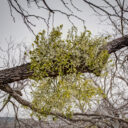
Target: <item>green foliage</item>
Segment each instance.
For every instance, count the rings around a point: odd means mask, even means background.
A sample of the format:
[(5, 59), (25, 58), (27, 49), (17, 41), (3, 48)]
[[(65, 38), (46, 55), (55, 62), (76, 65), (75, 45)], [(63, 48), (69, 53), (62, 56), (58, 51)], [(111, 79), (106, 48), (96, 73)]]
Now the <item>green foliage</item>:
[[(47, 78), (40, 81), (38, 85), (36, 84), (35, 83), (36, 89), (33, 93), (33, 103), (35, 106), (36, 107), (42, 110), (42, 114), (43, 112), (48, 113), (53, 112), (57, 113), (61, 113), (65, 115), (70, 118), (71, 118), (72, 113), (76, 111), (75, 109), (79, 109), (81, 111), (85, 112), (90, 105), (91, 108), (91, 102), (90, 102), (94, 97), (96, 98), (97, 96), (97, 102), (99, 98), (103, 96), (103, 92), (101, 88), (95, 86), (92, 80), (91, 79), (87, 79), (81, 78), (78, 74), (77, 76), (73, 75), (68, 75), (64, 78), (58, 77), (55, 79)], [(42, 115), (45, 116), (47, 115)]]
[(34, 50), (30, 51), (31, 61), (31, 68), (34, 72), (34, 79), (39, 80), (47, 76), (49, 76), (49, 74), (56, 75), (56, 74), (61, 75), (67, 74), (74, 73), (78, 72), (79, 66), (81, 71), (83, 70), (83, 71), (87, 69), (97, 75), (100, 75), (102, 69), (106, 63), (109, 56), (106, 50), (102, 50), (100, 53), (98, 49), (106, 43), (106, 39), (102, 37), (98, 37), (92, 38), (91, 36), (91, 32), (86, 30), (82, 33), (79, 36), (76, 28), (73, 28), (69, 31), (65, 40), (61, 38), (62, 34), (61, 30), (62, 28), (62, 24), (60, 27), (54, 28), (51, 32), (48, 37), (46, 37), (45, 32), (39, 33), (36, 37), (36, 39), (32, 45), (34, 48), (35, 46)]
[[(29, 52), (31, 60), (31, 70), (34, 71), (32, 79), (36, 81), (34, 85), (35, 89), (33, 93), (33, 103), (36, 107), (41, 109), (43, 113), (43, 111), (48, 113), (52, 111), (56, 112), (60, 112), (64, 114), (70, 118), (75, 107), (80, 108), (80, 110), (85, 111), (88, 106), (89, 106), (91, 101), (93, 97), (103, 96), (103, 91), (99, 88), (95, 87), (95, 86), (91, 79), (85, 79), (81, 72), (88, 71), (93, 72), (96, 76), (100, 75), (102, 70), (107, 62), (109, 56), (107, 51), (105, 50), (100, 51), (100, 49), (106, 42), (106, 38), (102, 37), (92, 37), (90, 31), (86, 30), (79, 35), (77, 29), (73, 27), (68, 32), (66, 39), (62, 39), (62, 33), (61, 31), (63, 26), (55, 27), (47, 37), (45, 31), (41, 32), (37, 35), (35, 40), (32, 45), (34, 49)], [(54, 77), (47, 77), (52, 76)]]

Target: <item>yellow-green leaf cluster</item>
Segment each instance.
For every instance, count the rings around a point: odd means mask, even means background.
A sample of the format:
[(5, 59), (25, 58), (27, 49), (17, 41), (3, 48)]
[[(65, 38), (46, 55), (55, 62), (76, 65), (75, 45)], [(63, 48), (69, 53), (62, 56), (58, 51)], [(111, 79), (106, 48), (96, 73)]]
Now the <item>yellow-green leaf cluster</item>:
[[(34, 73), (32, 78), (36, 81), (34, 85), (35, 91), (32, 93), (33, 97), (33, 105), (38, 108), (43, 112), (47, 113), (54, 112), (60, 112), (70, 117), (74, 111), (75, 107), (80, 110), (86, 110), (85, 108), (89, 105), (93, 97), (103, 96), (103, 92), (101, 88), (96, 87), (91, 79), (86, 79), (83, 77), (81, 72), (88, 70), (97, 75), (99, 75), (107, 62), (109, 56), (107, 51), (105, 50), (100, 51), (100, 49), (106, 42), (106, 37), (92, 37), (91, 32), (87, 30), (78, 35), (78, 30), (74, 27), (69, 30), (65, 39), (62, 38), (62, 24), (60, 27), (54, 28), (47, 37), (45, 30), (37, 34), (35, 41), (32, 45), (34, 49), (29, 52), (31, 61), (31, 69)], [(52, 77), (48, 77), (51, 75)]]
[(78, 72), (79, 67), (81, 71), (84, 70), (88, 69), (89, 70), (93, 73), (97, 75), (100, 75), (101, 71), (106, 63), (108, 59), (109, 56), (106, 50), (99, 51), (99, 50), (106, 42), (106, 41), (105, 37), (92, 37), (90, 31), (86, 30), (79, 35), (77, 29), (73, 27), (68, 32), (66, 39), (63, 39), (61, 29), (62, 31), (62, 24), (60, 27), (54, 28), (48, 36), (46, 36), (45, 31), (41, 32), (37, 35), (33, 45), (33, 50), (28, 53), (30, 53), (31, 63), (31, 69), (34, 71), (33, 78), (38, 81), (47, 76), (49, 76), (49, 74), (56, 75), (60, 75), (62, 76), (66, 74), (74, 73)]
[[(103, 96), (103, 92), (100, 87), (96, 87), (91, 79), (88, 79), (84, 80), (84, 79), (74, 75), (68, 75), (64, 78), (58, 77), (55, 79), (47, 78), (41, 81), (40, 82), (38, 86), (36, 85), (37, 86), (35, 91), (32, 93), (33, 97), (33, 102), (34, 106), (42, 110), (42, 113), (48, 113), (52, 112), (57, 113), (61, 113), (67, 116), (73, 115), (71, 114), (76, 111), (75, 108), (79, 109), (80, 110), (85, 108), (89, 106), (91, 100), (95, 97), (102, 97)], [(97, 98), (98, 101), (99, 98)], [(83, 110), (86, 111), (86, 110), (87, 109)], [(74, 79), (75, 77), (75, 81)]]

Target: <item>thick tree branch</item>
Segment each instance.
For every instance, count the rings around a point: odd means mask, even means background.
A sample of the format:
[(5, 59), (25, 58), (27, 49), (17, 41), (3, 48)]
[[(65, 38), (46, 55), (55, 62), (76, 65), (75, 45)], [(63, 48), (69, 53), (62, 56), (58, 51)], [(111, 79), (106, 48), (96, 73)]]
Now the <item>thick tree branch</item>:
[(106, 45), (106, 49), (107, 49), (109, 54), (113, 53), (121, 49), (122, 48), (127, 47), (128, 45), (128, 35), (127, 35), (125, 36), (124, 36), (120, 38), (118, 38), (110, 42)]
[(17, 81), (27, 79), (30, 75), (31, 77), (33, 72), (29, 70), (30, 68), (30, 63), (26, 63), (28, 64), (24, 64), (16, 67), (10, 68), (3, 70), (0, 71), (0, 84), (4, 84), (11, 83)]
[[(30, 70), (30, 63), (26, 63), (28, 64), (23, 64), (23, 65), (7, 69), (3, 70), (0, 71), (0, 84), (4, 84), (11, 83), (17, 81), (26, 79), (32, 76), (33, 72), (31, 71)], [(101, 49), (105, 49), (108, 50), (109, 55), (110, 54), (119, 50), (122, 48), (127, 47), (128, 45), (128, 35), (125, 36), (117, 39), (116, 39), (110, 42), (105, 46)], [(89, 71), (88, 67), (78, 67), (77, 69), (78, 71), (83, 73), (86, 72), (94, 72), (90, 70)], [(48, 75), (50, 77), (56, 77), (58, 74), (59, 73), (49, 72)]]

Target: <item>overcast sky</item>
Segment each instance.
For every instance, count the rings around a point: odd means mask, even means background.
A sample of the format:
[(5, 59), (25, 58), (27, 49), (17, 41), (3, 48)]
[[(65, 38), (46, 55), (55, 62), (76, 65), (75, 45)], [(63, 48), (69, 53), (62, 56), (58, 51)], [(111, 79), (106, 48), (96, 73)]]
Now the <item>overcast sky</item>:
[[(10, 13), (8, 5), (7, 0), (0, 0), (0, 46), (4, 46), (5, 44), (5, 39), (9, 39), (11, 36), (15, 42), (19, 43), (21, 41), (25, 41), (30, 43), (31, 42), (34, 40), (34, 36), (33, 35), (27, 28), (24, 24), (22, 20), (21, 16), (20, 16), (16, 13), (13, 10), (14, 17), (15, 15), (16, 22), (14, 23), (11, 16), (10, 17)], [(77, 14), (82, 17), (86, 21), (85, 24), (89, 30), (90, 29), (93, 33), (94, 34), (100, 33), (103, 31), (108, 29), (108, 27), (104, 26), (104, 24), (101, 25), (100, 22), (97, 17), (94, 16), (94, 14), (87, 5), (82, 3), (83, 2), (77, 2), (77, 7), (78, 7), (84, 12), (82, 13)], [(55, 17), (54, 25), (56, 26), (57, 25), (64, 24), (64, 30), (67, 30), (71, 25), (64, 16), (57, 14)], [(38, 24), (34, 29), (35, 33), (42, 30), (42, 29), (46, 29), (45, 28), (43, 24)], [(55, 6), (60, 7), (60, 9), (62, 9), (61, 4), (58, 2), (49, 2), (50, 5), (52, 3), (52, 6), (57, 5)], [(74, 22), (80, 30), (80, 27), (82, 23), (77, 20), (74, 20)], [(45, 15), (47, 15), (47, 13), (41, 11), (37, 12), (44, 16)], [(32, 10), (35, 14), (36, 9), (33, 8)], [(55, 0), (53, 1), (57, 1), (59, 0)], [(24, 2), (24, 0), (23, 0), (23, 4)], [(54, 0), (50, 0), (52, 1)]]

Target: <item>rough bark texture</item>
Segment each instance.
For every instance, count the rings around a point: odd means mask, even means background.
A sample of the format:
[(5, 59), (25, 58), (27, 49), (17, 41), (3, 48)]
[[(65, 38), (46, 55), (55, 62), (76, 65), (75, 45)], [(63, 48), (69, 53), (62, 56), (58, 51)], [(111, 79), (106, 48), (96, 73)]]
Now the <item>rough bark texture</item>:
[(11, 83), (17, 81), (26, 79), (30, 76), (31, 76), (33, 72), (29, 70), (30, 68), (30, 63), (26, 63), (28, 64), (25, 64), (11, 68), (3, 70), (0, 71), (0, 84), (4, 84)]
[(127, 45), (128, 47), (128, 35), (125, 36), (117, 39), (116, 39), (108, 43), (106, 49), (107, 49), (109, 54), (110, 54), (119, 50), (122, 48), (126, 47)]
[[(32, 77), (33, 72), (29, 70), (30, 68), (30, 63), (26, 63), (28, 64), (23, 64), (23, 65), (7, 69), (3, 70), (0, 71), (0, 84), (4, 84), (11, 83), (17, 81), (26, 79), (30, 77), (31, 75)], [(124, 47), (128, 46), (128, 35), (123, 37), (122, 37), (114, 40), (108, 43), (103, 49), (107, 49), (109, 54), (110, 54), (119, 50)], [(81, 69), (84, 69), (83, 71), (79, 68), (77, 69), (81, 72), (92, 72), (88, 69), (86, 69), (84, 67)], [(50, 76), (54, 76), (54, 77), (58, 75), (59, 74), (53, 73), (49, 73), (49, 78)]]

